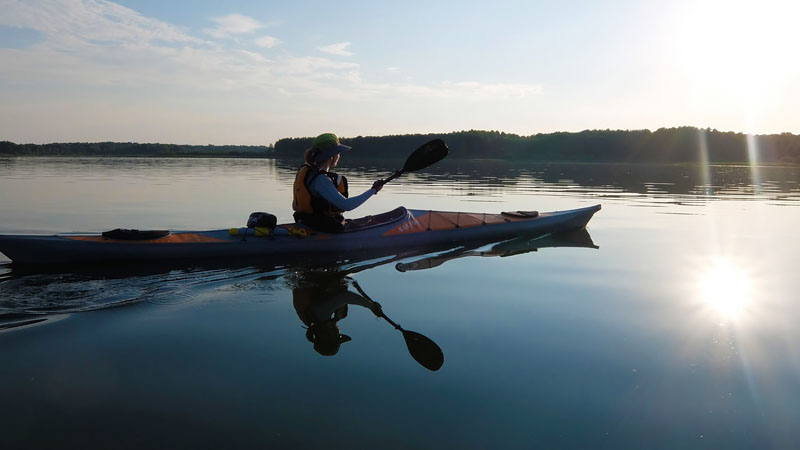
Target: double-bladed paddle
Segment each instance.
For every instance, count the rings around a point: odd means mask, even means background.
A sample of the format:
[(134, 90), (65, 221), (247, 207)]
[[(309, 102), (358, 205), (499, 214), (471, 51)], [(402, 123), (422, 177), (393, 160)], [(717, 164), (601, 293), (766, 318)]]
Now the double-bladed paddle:
[(402, 327), (390, 319), (384, 314), (380, 305), (369, 297), (361, 288), (355, 280), (352, 280), (352, 284), (363, 297), (373, 303), (377, 307), (377, 312), (373, 311), (378, 316), (384, 319), (396, 329), (401, 331), (407, 345), (409, 352), (416, 361), (426, 368), (432, 371), (436, 371), (443, 365), (444, 359), (443, 352), (437, 344), (422, 334), (403, 329)]
[(403, 168), (396, 171), (386, 179), (382, 181), (381, 185), (385, 184), (406, 172), (411, 172), (423, 169), (432, 165), (446, 157), (449, 150), (443, 139), (435, 139), (426, 143), (414, 151), (407, 159)]

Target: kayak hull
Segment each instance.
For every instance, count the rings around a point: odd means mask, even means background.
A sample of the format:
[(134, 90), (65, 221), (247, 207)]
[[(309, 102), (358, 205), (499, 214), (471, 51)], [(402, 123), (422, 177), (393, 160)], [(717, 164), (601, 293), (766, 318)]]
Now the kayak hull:
[(335, 234), (317, 233), (299, 224), (280, 224), (270, 236), (255, 236), (253, 230), (244, 229), (242, 233), (234, 235), (228, 230), (173, 232), (169, 237), (139, 241), (111, 240), (98, 235), (0, 235), (0, 251), (17, 264), (58, 264), (180, 260), (245, 258), (273, 264), (325, 254), (346, 254), (377, 250), (396, 250), (401, 251), (458, 242), (486, 239), (503, 239), (519, 236), (562, 232), (583, 229), (601, 205), (595, 205), (588, 208), (542, 213), (534, 217), (518, 217), (501, 214), (456, 213), (420, 210), (404, 210), (408, 213), (396, 221), (349, 233)]

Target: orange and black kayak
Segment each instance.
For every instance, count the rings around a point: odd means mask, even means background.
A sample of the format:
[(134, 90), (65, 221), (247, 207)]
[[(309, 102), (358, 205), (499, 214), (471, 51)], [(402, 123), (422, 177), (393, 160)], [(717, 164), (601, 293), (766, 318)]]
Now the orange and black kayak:
[(407, 209), (402, 207), (386, 213), (356, 219), (350, 222), (343, 233), (326, 233), (315, 231), (300, 223), (282, 224), (272, 228), (240, 228), (204, 231), (115, 230), (100, 234), (28, 235), (0, 235), (0, 251), (17, 264), (56, 264), (183, 260), (211, 260), (245, 258), (271, 264), (281, 264), (283, 260), (326, 254), (344, 255), (372, 250), (403, 251), (419, 250), (448, 243), (457, 243), (489, 239), (499, 240), (521, 236), (550, 234), (583, 229), (601, 205), (578, 209), (551, 212), (517, 211), (497, 213), (472, 213)]

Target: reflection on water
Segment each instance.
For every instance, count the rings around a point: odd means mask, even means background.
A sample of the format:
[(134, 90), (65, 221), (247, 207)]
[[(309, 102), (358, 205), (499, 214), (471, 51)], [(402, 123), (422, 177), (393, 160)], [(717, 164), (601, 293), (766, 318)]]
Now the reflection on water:
[[(253, 283), (262, 290), (265, 283), (286, 278), (295, 296), (295, 308), (310, 332), (326, 330), (333, 334), (337, 321), (346, 316), (347, 303), (370, 308), (375, 305), (364, 296), (349, 292), (350, 275), (394, 262), (415, 259), (409, 262), (397, 262), (397, 271), (431, 269), (449, 260), (473, 256), (511, 256), (553, 247), (581, 247), (596, 248), (586, 229), (573, 232), (523, 237), (504, 241), (480, 240), (456, 244), (445, 244), (407, 251), (377, 250), (352, 252), (342, 256), (330, 255), (323, 260), (309, 261), (304, 258), (288, 259), (281, 265), (261, 265), (251, 260), (239, 261), (198, 261), (137, 264), (45, 266), (46, 267), (6, 265), (5, 273), (0, 274), (0, 322), (24, 324), (29, 316), (75, 313), (116, 307), (143, 302), (160, 305), (176, 305), (192, 301), (198, 290), (225, 289), (243, 290)], [(327, 311), (331, 305), (336, 305), (329, 314), (315, 315), (314, 311)], [(343, 307), (344, 316), (334, 314), (338, 307)], [(321, 321), (331, 317), (337, 317), (331, 321)]]
[(146, 267), (125, 265), (113, 267), (85, 266), (61, 267), (44, 271), (33, 268), (17, 267), (8, 264), (6, 273), (0, 276), (0, 289), (2, 296), (0, 303), (0, 313), (31, 314), (58, 314), (89, 311), (142, 302), (150, 302), (160, 304), (175, 304), (191, 301), (189, 292), (195, 283), (212, 285), (220, 280), (230, 281), (252, 273), (259, 268), (231, 268), (226, 270), (201, 268), (151, 265)]
[(709, 263), (698, 276), (698, 294), (701, 301), (725, 320), (735, 321), (741, 318), (746, 312), (748, 307), (752, 306), (756, 290), (750, 274), (730, 259), (719, 257)]
[[(758, 177), (754, 177), (754, 168), (746, 165), (671, 165), (617, 164), (543, 163), (499, 161), (449, 161), (445, 160), (420, 174), (410, 174), (425, 185), (446, 183), (453, 186), (458, 195), (475, 196), (500, 196), (539, 193), (549, 193), (562, 196), (589, 195), (610, 198), (618, 197), (655, 205), (662, 202), (700, 203), (715, 200), (767, 200), (795, 202), (800, 199), (800, 166), (758, 166)], [(357, 162), (350, 162), (354, 169), (379, 175), (390, 170), (386, 167), (362, 166)], [(292, 161), (277, 160), (278, 170), (290, 172), (294, 171)]]
[(598, 248), (593, 242), (587, 230), (583, 229), (570, 232), (553, 235), (538, 236), (533, 238), (525, 236), (494, 244), (488, 244), (481, 242), (475, 243), (435, 255), (429, 256), (406, 263), (397, 263), (396, 269), (401, 272), (434, 268), (448, 261), (471, 256), (492, 257), (506, 257), (536, 251), (541, 248), (558, 247), (573, 247)]
[[(15, 193), (0, 198), (0, 210), (4, 211), (0, 231), (31, 232), (100, 231), (117, 227), (139, 228), (156, 227), (177, 229), (220, 228), (239, 225), (254, 210), (265, 210), (275, 213), (281, 221), (291, 221), (291, 184), (299, 161), (288, 160), (145, 158), (0, 158), (0, 191)], [(746, 166), (526, 163), (503, 161), (463, 161), (446, 159), (421, 172), (410, 173), (395, 181), (375, 199), (362, 206), (374, 213), (391, 209), (398, 204), (385, 204), (382, 199), (425, 196), (438, 206), (457, 196), (461, 202), (480, 203), (503, 202), (535, 195), (568, 198), (584, 197), (651, 207), (674, 205), (697, 206), (720, 200), (768, 202), (777, 205), (796, 205), (800, 197), (800, 167), (763, 166), (758, 168), (758, 179), (753, 177), (753, 168)], [(368, 189), (374, 179), (385, 176), (397, 169), (402, 162), (365, 163), (353, 157), (342, 161), (341, 172), (347, 174), (355, 191)], [(48, 214), (58, 213), (59, 222), (55, 224)], [(406, 204), (407, 207), (428, 208), (425, 204)], [(91, 214), (95, 222), (83, 223), (87, 214)], [(693, 214), (703, 214), (700, 209), (692, 209)]]
[(352, 341), (349, 336), (341, 333), (339, 327), (339, 321), (347, 317), (349, 305), (359, 306), (371, 310), (374, 314), (377, 310), (375, 305), (362, 296), (350, 291), (348, 280), (339, 274), (325, 271), (317, 272), (302, 272), (293, 280), (292, 287), (293, 304), (298, 316), (306, 328), (306, 337), (320, 355), (331, 356), (337, 354), (342, 343)]
[[(255, 261), (219, 264), (155, 265), (31, 272), (0, 264), (0, 347), (3, 358), (0, 397), (14, 407), (0, 410), (0, 430), (7, 448), (40, 447), (115, 447), (121, 442), (167, 442), (196, 449), (217, 441), (241, 448), (742, 448), (794, 449), (799, 439), (800, 360), (796, 264), (800, 241), (794, 238), (800, 218), (799, 168), (761, 167), (756, 179), (748, 167), (516, 164), (446, 160), (426, 172), (403, 175), (358, 209), (366, 216), (399, 206), (467, 211), (556, 210), (604, 203), (585, 234), (529, 237), (502, 242), (473, 242), (409, 253), (345, 255), (328, 261), (290, 261), (275, 267)], [(0, 158), (0, 232), (100, 231), (116, 228), (210, 229), (242, 226), (251, 211), (270, 211), (287, 222), (295, 163), (277, 161)], [(343, 170), (355, 192), (397, 168), (393, 164), (365, 165), (349, 157)]]
[[(308, 270), (296, 272), (293, 277), (289, 277), (295, 311), (306, 328), (305, 336), (318, 354), (325, 356), (332, 356), (338, 353), (341, 345), (351, 341), (351, 337), (341, 332), (339, 322), (348, 316), (349, 306), (358, 306), (371, 311), (375, 316), (384, 320), (402, 333), (409, 351), (413, 358), (427, 369), (434, 371), (440, 369), (444, 361), (443, 353), (437, 344), (427, 337), (419, 333), (404, 329), (388, 317), (379, 303), (370, 298), (356, 281), (336, 270)], [(357, 292), (350, 290), (352, 285)]]

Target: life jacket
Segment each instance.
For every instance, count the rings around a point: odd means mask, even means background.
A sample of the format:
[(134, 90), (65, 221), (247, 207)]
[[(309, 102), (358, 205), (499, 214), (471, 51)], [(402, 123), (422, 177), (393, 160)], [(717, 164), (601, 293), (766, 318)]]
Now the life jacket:
[(321, 197), (311, 194), (309, 187), (319, 175), (327, 176), (336, 187), (338, 192), (345, 197), (349, 196), (347, 179), (345, 177), (332, 172), (327, 172), (313, 167), (308, 164), (304, 164), (298, 171), (293, 186), (293, 198), (292, 207), (295, 212), (315, 215), (336, 216), (343, 212), (325, 199)]

